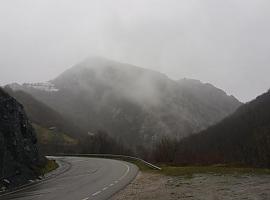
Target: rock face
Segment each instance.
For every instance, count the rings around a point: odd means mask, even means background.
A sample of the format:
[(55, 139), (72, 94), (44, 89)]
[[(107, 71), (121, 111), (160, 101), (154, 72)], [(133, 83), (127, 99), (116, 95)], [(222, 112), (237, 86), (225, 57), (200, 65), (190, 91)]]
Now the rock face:
[(0, 184), (1, 188), (6, 187), (12, 187), (20, 185), (25, 183), (31, 179), (35, 179), (38, 175), (36, 169), (41, 163), (41, 158), (39, 155), (38, 150), (36, 145), (37, 141), (35, 133), (25, 113), (22, 105), (18, 103), (15, 99), (11, 97), (0, 88)]

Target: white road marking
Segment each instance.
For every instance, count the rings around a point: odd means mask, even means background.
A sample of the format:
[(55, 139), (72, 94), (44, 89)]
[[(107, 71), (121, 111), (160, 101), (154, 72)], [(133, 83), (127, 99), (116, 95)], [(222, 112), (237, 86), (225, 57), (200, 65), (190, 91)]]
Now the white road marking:
[(119, 178), (119, 180), (121, 180), (129, 173), (130, 169), (130, 168), (127, 164), (123, 164), (127, 167), (127, 169), (124, 175)]
[[(113, 181), (115, 182), (113, 183), (112, 183), (107, 187), (104, 187), (102, 190), (102, 191), (98, 191), (91, 195), (94, 196), (95, 196), (99, 194), (103, 191), (104, 191), (108, 189), (109, 186), (110, 187), (114, 186), (114, 183), (116, 183), (115, 184), (119, 182), (121, 180), (129, 173), (130, 169), (130, 167), (126, 164), (124, 164), (127, 168), (126, 172), (118, 179), (120, 180)], [(83, 200), (87, 200), (90, 198), (85, 198), (87, 199), (83, 199)]]
[(83, 162), (85, 162), (85, 160), (73, 160), (72, 163)]
[(95, 196), (101, 193), (101, 191), (97, 191), (96, 193), (92, 194), (92, 196)]
[(85, 198), (81, 200), (88, 200), (90, 198), (88, 197)]

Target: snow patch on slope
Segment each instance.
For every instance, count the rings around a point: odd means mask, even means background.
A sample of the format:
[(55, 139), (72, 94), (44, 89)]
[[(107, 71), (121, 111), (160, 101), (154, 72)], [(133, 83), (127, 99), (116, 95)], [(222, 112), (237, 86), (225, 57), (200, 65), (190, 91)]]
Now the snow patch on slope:
[(55, 92), (59, 91), (56, 87), (55, 89), (55, 85), (53, 83), (49, 82), (45, 82), (41, 83), (24, 83), (22, 86), (26, 88), (32, 88), (43, 91), (50, 92)]

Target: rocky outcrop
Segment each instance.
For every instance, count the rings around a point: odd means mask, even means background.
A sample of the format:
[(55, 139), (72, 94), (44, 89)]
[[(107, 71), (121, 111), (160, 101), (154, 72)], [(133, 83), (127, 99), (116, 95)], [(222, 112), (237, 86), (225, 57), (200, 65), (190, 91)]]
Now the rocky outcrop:
[(11, 97), (5, 92), (0, 88), (0, 185), (1, 189), (18, 186), (27, 182), (31, 179), (35, 179), (39, 175), (37, 170), (42, 164), (43, 159), (39, 155), (38, 150), (36, 145), (37, 141), (35, 133), (25, 113), (22, 105), (18, 103), (15, 99)]

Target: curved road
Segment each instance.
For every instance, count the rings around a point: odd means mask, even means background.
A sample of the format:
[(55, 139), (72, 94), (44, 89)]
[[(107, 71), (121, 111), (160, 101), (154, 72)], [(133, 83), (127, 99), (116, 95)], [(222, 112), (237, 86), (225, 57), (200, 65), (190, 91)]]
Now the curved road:
[(93, 200), (103, 200), (108, 199), (119, 190), (123, 188), (134, 179), (138, 172), (138, 168), (134, 165), (127, 162), (108, 159), (78, 157), (77, 157), (63, 157), (59, 158), (55, 158), (61, 165), (60, 169), (58, 169), (57, 175), (44, 181), (13, 193), (2, 196), (0, 196), (0, 200), (8, 200), (12, 199), (21, 200)]

